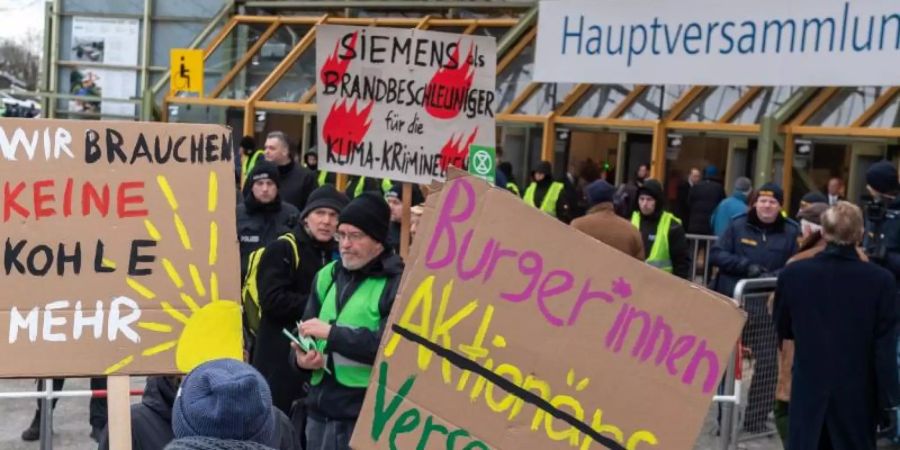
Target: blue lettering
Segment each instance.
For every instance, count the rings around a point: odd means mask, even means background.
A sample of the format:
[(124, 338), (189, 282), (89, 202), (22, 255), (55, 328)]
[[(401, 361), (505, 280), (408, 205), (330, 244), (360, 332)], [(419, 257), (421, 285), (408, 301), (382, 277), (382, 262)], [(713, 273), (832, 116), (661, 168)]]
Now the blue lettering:
[(620, 28), (620, 43), (617, 49), (615, 50), (612, 49), (612, 43), (613, 27), (611, 26), (608, 27), (607, 43), (607, 54), (612, 55), (622, 54), (624, 45), (625, 35), (625, 26), (623, 25), (618, 28)]
[(880, 45), (880, 50), (884, 50), (886, 32), (889, 21), (894, 20), (896, 25), (895, 49), (900, 50), (900, 14), (895, 14), (888, 16), (883, 16), (881, 22)]
[(849, 2), (845, 2), (843, 10), (842, 26), (841, 37), (840, 51), (844, 53), (845, 47), (847, 30), (848, 26), (849, 6)]
[(834, 51), (835, 31), (835, 22), (833, 18), (819, 19), (808, 19), (803, 21), (803, 35), (801, 41), (801, 52), (805, 52), (809, 28), (810, 29), (814, 24), (816, 28), (815, 51), (816, 52), (820, 51), (820, 47), (822, 36), (823, 27), (826, 25), (830, 25), (829, 51)]
[[(645, 50), (647, 45), (647, 33), (646, 28), (642, 25), (633, 25), (630, 27), (629, 40), (629, 48), (627, 65), (630, 67), (634, 56), (642, 54)], [(641, 35), (640, 42), (640, 48), (638, 49), (635, 41), (636, 31), (639, 30)]]
[(691, 23), (687, 25), (684, 33), (684, 37), (683, 46), (686, 53), (691, 54), (697, 54), (700, 50), (694, 48), (690, 48), (691, 41), (696, 41), (702, 39), (702, 30), (701, 26), (697, 23)]
[(859, 28), (859, 17), (854, 17), (853, 38), (853, 47), (856, 52), (860, 52), (864, 50), (871, 50), (871, 46), (872, 42), (875, 23), (875, 19), (874, 16), (870, 16), (869, 22), (868, 39), (864, 45), (859, 45), (857, 40)]
[(774, 20), (764, 22), (764, 29), (762, 39), (761, 53), (765, 53), (767, 50), (767, 42), (770, 28), (777, 28), (776, 37), (777, 36), (775, 53), (781, 53), (783, 35), (786, 27), (790, 26), (790, 51), (794, 53), (794, 45), (796, 38), (796, 23), (792, 18), (784, 21)]
[(674, 54), (677, 44), (680, 39), (681, 33), (683, 28), (683, 24), (679, 24), (676, 30), (675, 34), (674, 39), (670, 39), (669, 29), (669, 25), (664, 25), (664, 28), (668, 53), (670, 54)]
[[(738, 41), (738, 51), (742, 54), (752, 53), (755, 51), (756, 33), (756, 24), (751, 21), (746, 21), (741, 24), (742, 27), (750, 29)], [(750, 45), (743, 45), (747, 43)]]
[(602, 51), (602, 27), (595, 25), (589, 27), (590, 32), (594, 33), (594, 36), (590, 37), (587, 41), (585, 48), (587, 54), (591, 55), (600, 54)]
[(657, 32), (660, 27), (659, 21), (659, 17), (655, 17), (651, 26), (652, 32), (652, 52), (655, 56), (661, 54), (657, 47), (657, 40), (658, 36)]
[(719, 53), (724, 55), (732, 52), (734, 48), (735, 44), (732, 34), (727, 30), (732, 29), (737, 25), (733, 22), (728, 21), (724, 23), (721, 29), (721, 35), (730, 45), (726, 48), (720, 48)]
[(706, 38), (706, 44), (705, 53), (708, 54), (711, 52), (712, 39), (714, 35), (714, 30), (720, 25), (719, 22), (713, 22), (708, 24), (708, 28)]
[(565, 15), (564, 22), (564, 26), (562, 48), (562, 53), (564, 56), (567, 52), (567, 42), (570, 37), (577, 37), (577, 54), (581, 54), (582, 44), (582, 39), (584, 24), (584, 16), (582, 15), (579, 20), (579, 27), (577, 32), (569, 32), (569, 17)]

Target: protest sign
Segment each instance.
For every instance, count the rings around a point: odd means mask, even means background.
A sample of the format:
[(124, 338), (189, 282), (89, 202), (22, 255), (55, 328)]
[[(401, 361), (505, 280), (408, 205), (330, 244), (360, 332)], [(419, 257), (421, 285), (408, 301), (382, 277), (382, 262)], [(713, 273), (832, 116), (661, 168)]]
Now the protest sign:
[(0, 377), (31, 376), (79, 376), (111, 374), (151, 374), (185, 372), (207, 359), (242, 356), (240, 304), (225, 300), (239, 298), (239, 264), (235, 229), (232, 133), (224, 126), (95, 121), (0, 119), (0, 228), (3, 238), (3, 289), (0, 293), (0, 352), (4, 357)]
[(495, 146), (495, 110), (496, 44), (492, 37), (378, 27), (356, 27), (321, 25), (316, 28), (317, 74), (318, 149), (320, 168), (328, 171), (425, 184), (435, 179), (444, 180), (448, 166), (464, 168), (470, 144)]
[(362, 413), (351, 442), (354, 449), (419, 448), (516, 449), (587, 448), (691, 450), (746, 317), (732, 301), (644, 264), (526, 205), (509, 193), (470, 176), (458, 177), (456, 170), (441, 191), (429, 198), (396, 302), (383, 337)]

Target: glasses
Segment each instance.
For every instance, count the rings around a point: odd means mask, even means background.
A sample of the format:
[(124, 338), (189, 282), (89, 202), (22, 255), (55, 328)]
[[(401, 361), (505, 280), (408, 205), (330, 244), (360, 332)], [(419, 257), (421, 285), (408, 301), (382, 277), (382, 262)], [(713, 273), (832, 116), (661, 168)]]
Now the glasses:
[(347, 241), (351, 243), (356, 243), (360, 241), (367, 236), (365, 233), (360, 232), (346, 233), (338, 232), (334, 234), (335, 240), (340, 243)]

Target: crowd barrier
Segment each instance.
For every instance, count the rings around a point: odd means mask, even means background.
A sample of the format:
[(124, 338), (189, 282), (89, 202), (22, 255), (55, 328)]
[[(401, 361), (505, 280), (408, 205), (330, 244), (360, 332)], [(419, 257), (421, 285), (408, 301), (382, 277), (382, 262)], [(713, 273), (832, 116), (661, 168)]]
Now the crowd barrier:
[(691, 251), (692, 271), (690, 275), (690, 281), (704, 286), (708, 286), (712, 275), (712, 268), (710, 264), (710, 252), (717, 239), (715, 236), (688, 234), (687, 238)]

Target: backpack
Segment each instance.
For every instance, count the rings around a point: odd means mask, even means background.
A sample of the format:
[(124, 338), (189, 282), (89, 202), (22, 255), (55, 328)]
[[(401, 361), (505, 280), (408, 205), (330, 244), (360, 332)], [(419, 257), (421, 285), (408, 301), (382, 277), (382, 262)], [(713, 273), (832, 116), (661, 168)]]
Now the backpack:
[[(242, 292), (242, 306), (245, 324), (251, 334), (255, 336), (258, 329), (261, 318), (261, 311), (257, 281), (258, 267), (266, 247), (262, 247), (250, 253), (248, 260), (248, 266), (243, 285)], [(298, 245), (295, 237), (293, 233), (286, 233), (278, 237), (278, 240), (286, 240), (290, 245), (294, 258), (294, 270), (298, 269), (300, 261)]]

